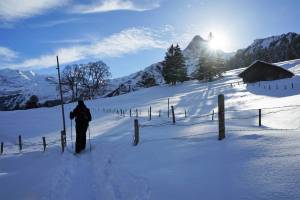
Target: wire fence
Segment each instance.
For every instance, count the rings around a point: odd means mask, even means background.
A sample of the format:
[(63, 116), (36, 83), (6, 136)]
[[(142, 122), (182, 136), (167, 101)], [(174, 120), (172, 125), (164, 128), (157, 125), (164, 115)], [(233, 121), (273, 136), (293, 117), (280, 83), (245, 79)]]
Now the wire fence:
[[(268, 107), (260, 109), (247, 109), (241, 110), (233, 109), (229, 109), (225, 111), (227, 117), (225, 117), (225, 121), (228, 122), (236, 120), (255, 119), (260, 120), (264, 117), (272, 117), (272, 114), (275, 114), (285, 112), (290, 112), (296, 109), (300, 109), (300, 105), (288, 105), (286, 106)], [(218, 112), (213, 111), (210, 113), (200, 115), (192, 116), (176, 119), (175, 123), (171, 120), (155, 123), (148, 122), (140, 123), (139, 126), (141, 128), (147, 128), (168, 126), (172, 126), (176, 127), (177, 126), (182, 127), (199, 126), (200, 124), (199, 130), (201, 130), (201, 125), (206, 126), (210, 124), (217, 125), (218, 119)], [(272, 128), (263, 126), (260, 124), (254, 128), (248, 127), (232, 129), (233, 128), (226, 129), (226, 133), (243, 132), (251, 132), (286, 131), (300, 131), (300, 125), (295, 128)], [(158, 138), (146, 139), (143, 143), (158, 141), (177, 139), (193, 137), (198, 136), (202, 136), (206, 134), (215, 134), (216, 137), (218, 133), (217, 126), (215, 126), (216, 131), (210, 131), (206, 132), (204, 131), (200, 133), (194, 134), (189, 134), (181, 136)], [(245, 116), (234, 116), (241, 113)], [(266, 112), (257, 112), (263, 110)], [(256, 115), (251, 113), (256, 112)]]
[[(219, 113), (213, 110), (210, 113), (189, 115), (189, 111), (185, 109), (163, 110), (161, 109), (157, 110), (155, 115), (153, 115), (153, 110), (147, 109), (146, 111), (139, 108), (130, 109), (102, 108), (103, 113), (110, 113), (116, 115), (118, 120), (127, 117), (143, 121), (137, 125), (141, 129), (158, 128), (167, 126), (180, 127), (200, 126), (198, 130), (201, 130), (201, 125), (208, 126), (206, 125), (211, 125), (215, 127), (215, 131), (203, 132), (195, 134), (191, 134), (187, 135), (153, 139), (148, 139), (147, 142), (174, 139), (193, 137), (210, 133), (216, 134), (218, 133), (217, 126)], [(241, 122), (250, 119), (261, 121), (262, 118), (267, 117), (285, 112), (291, 112), (296, 109), (300, 109), (299, 103), (294, 105), (290, 105), (271, 107), (244, 109), (235, 109), (229, 108), (225, 109), (225, 122)], [(22, 152), (26, 149), (39, 149), (44, 151), (48, 148), (55, 146), (61, 146), (62, 142), (61, 138), (48, 137), (50, 138), (45, 138), (45, 142), (42, 137), (39, 141), (30, 139), (18, 140), (14, 143), (7, 143), (1, 142), (0, 154), (18, 153)], [(253, 126), (234, 129), (226, 129), (226, 133), (235, 132), (245, 132), (276, 131), (300, 131), (300, 126), (295, 128), (273, 128), (262, 126), (261, 124), (253, 128)], [(134, 128), (126, 130), (120, 130), (120, 132), (133, 132)], [(108, 136), (103, 136), (103, 138), (114, 138), (113, 134)], [(65, 139), (68, 143), (72, 142), (69, 138)], [(133, 139), (134, 141), (134, 134)]]

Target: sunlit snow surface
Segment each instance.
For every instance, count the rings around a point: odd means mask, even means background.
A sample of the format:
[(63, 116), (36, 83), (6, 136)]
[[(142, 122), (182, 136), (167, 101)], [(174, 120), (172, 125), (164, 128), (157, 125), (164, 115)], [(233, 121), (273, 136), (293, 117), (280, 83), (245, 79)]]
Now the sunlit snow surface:
[[(82, 155), (74, 156), (72, 152), (70, 133), (70, 121), (67, 117), (68, 147), (65, 153), (61, 153), (59, 145), (59, 133), (62, 126), (60, 107), (44, 108), (22, 111), (0, 112), (0, 141), (4, 141), (4, 155), (0, 155), (0, 199), (7, 199), (131, 199), (277, 199), (300, 199), (300, 130), (286, 130), (300, 128), (300, 106), (286, 107), (292, 105), (300, 105), (300, 80), (298, 75), (293, 78), (251, 85), (237, 84), (240, 80), (237, 76), (243, 69), (226, 72), (223, 79), (210, 83), (188, 82), (174, 86), (160, 86), (142, 90), (117, 97), (100, 99), (86, 102), (94, 117), (91, 125), (92, 149), (89, 153), (89, 144)], [(136, 147), (132, 146), (133, 118), (128, 118), (128, 111), (125, 118), (114, 114), (103, 112), (103, 108), (142, 109), (140, 120), (140, 144)], [(217, 113), (212, 121), (211, 116), (199, 117), (217, 110), (217, 96), (222, 93), (225, 95), (226, 117), (226, 140), (217, 141)], [(167, 100), (170, 96), (170, 104), (175, 106), (175, 113), (177, 117), (177, 125), (172, 125), (171, 120), (167, 118)], [(296, 73), (300, 73), (300, 60), (278, 63)], [(21, 134), (25, 143), (21, 154), (18, 150), (17, 137)], [(46, 138), (52, 144), (42, 153), (42, 136)], [(258, 108), (262, 108), (262, 127), (258, 127)], [(147, 114), (148, 106), (152, 106), (152, 120), (148, 121)], [(69, 104), (65, 106), (67, 116), (76, 104)], [(162, 117), (158, 118), (158, 110), (162, 110)], [(184, 119), (184, 109), (188, 116)], [(232, 88), (230, 83), (235, 83)]]

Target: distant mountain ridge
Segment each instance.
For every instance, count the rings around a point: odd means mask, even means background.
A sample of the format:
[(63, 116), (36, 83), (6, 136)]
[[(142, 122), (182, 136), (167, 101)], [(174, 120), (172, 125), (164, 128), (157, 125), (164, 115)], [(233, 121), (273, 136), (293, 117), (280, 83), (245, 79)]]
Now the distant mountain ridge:
[(0, 110), (10, 110), (20, 106), (24, 105), (29, 98), (33, 95), (37, 95), (41, 103), (45, 102), (49, 100), (53, 100), (57, 99), (56, 87), (57, 79), (54, 77), (43, 75), (39, 75), (31, 71), (26, 71), (10, 69), (2, 69), (0, 72)]
[(273, 36), (262, 39), (257, 39), (250, 45), (247, 48), (238, 50), (234, 56), (227, 62), (227, 67), (234, 68), (245, 67), (249, 65), (256, 60), (261, 60), (267, 62), (271, 62), (271, 63), (300, 58), (300, 35), (296, 33), (291, 32), (277, 36)]
[(232, 53), (228, 53), (224, 52), (221, 50), (213, 50), (213, 52), (209, 46), (209, 41), (202, 38), (202, 37), (198, 35), (197, 34), (183, 51), (183, 54), (186, 59), (186, 63), (188, 67), (188, 74), (190, 75), (195, 71), (200, 59), (205, 56), (210, 54), (214, 54), (218, 56), (218, 57), (222, 59), (227, 60), (232, 56)]

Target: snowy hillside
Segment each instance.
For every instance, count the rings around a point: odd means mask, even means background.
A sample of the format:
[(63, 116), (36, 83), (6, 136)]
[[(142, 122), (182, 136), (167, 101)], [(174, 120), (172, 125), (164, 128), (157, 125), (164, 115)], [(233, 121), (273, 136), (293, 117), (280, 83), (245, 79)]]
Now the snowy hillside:
[(24, 105), (29, 98), (33, 95), (37, 95), (41, 103), (48, 100), (52, 100), (57, 99), (56, 84), (56, 79), (53, 77), (42, 75), (38, 75), (31, 71), (25, 71), (9, 69), (2, 69), (0, 72), (0, 110), (5, 109), (12, 109), (19, 104), (20, 105)]
[[(73, 156), (71, 144), (71, 122), (67, 119), (68, 148), (64, 154), (60, 152), (59, 133), (62, 127), (60, 107), (44, 108), (20, 111), (0, 112), (0, 141), (4, 141), (4, 154), (0, 156), (0, 189), (1, 199), (56, 199), (129, 199), (208, 199), (212, 200), (229, 199), (234, 200), (247, 199), (251, 200), (276, 199), (300, 199), (300, 165), (299, 131), (300, 117), (300, 59), (278, 63), (297, 74), (294, 78), (248, 85), (243, 85), (237, 75), (244, 69), (233, 70), (225, 73), (224, 78), (214, 82), (206, 83), (191, 81), (174, 86), (161, 85), (110, 98), (105, 98), (85, 102), (92, 112), (93, 120), (90, 125), (92, 148), (90, 153), (88, 148), (82, 155)], [(225, 105), (226, 139), (221, 141), (217, 140), (218, 129), (217, 98), (222, 92), (225, 96)], [(140, 145), (132, 147), (134, 117), (128, 117), (130, 108), (139, 109), (140, 137)], [(172, 120), (167, 117), (167, 98), (175, 108), (176, 124), (172, 125)], [(121, 117), (117, 114), (106, 112), (102, 109), (121, 109), (126, 109), (126, 117)], [(20, 154), (16, 142), (20, 133), (25, 143)], [(42, 150), (41, 139), (44, 135), (49, 145), (43, 154)], [(262, 109), (262, 126), (258, 127), (258, 109)], [(74, 108), (75, 104), (66, 104), (66, 116)], [(147, 118), (147, 109), (152, 106), (152, 121)], [(162, 110), (162, 116), (158, 117), (158, 110)], [(183, 117), (186, 109), (187, 117)], [(215, 114), (212, 121), (213, 110)]]
[(164, 83), (164, 79), (162, 75), (162, 71), (163, 67), (162, 63), (155, 63), (146, 68), (145, 69), (127, 76), (121, 78), (113, 79), (109, 81), (108, 90), (107, 94), (105, 96), (111, 97), (112, 96), (116, 96), (134, 91), (138, 90), (142, 88), (146, 88), (153, 85), (148, 85), (144, 83), (145, 79), (150, 78), (151, 78), (155, 81), (154, 85), (158, 85), (162, 84)]

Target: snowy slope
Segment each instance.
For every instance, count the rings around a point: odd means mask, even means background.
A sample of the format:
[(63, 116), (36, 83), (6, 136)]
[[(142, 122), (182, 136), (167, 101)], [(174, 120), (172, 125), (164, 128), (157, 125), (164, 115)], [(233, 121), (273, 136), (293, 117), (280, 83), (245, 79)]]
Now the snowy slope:
[[(48, 142), (58, 140), (61, 127), (60, 117), (60, 107), (43, 108), (21, 111), (0, 112), (0, 140), (5, 142), (4, 155), (0, 155), (0, 189), (1, 199), (73, 199), (208, 199), (212, 200), (227, 199), (237, 200), (244, 199), (290, 199), (295, 200), (300, 198), (299, 186), (300, 182), (300, 150), (299, 141), (300, 109), (299, 105), (300, 97), (299, 60), (292, 60), (280, 64), (299, 73), (293, 78), (247, 85), (236, 82), (241, 80), (236, 76), (244, 69), (233, 70), (226, 73), (223, 79), (209, 83), (202, 83), (191, 81), (175, 86), (158, 86), (111, 98), (105, 98), (86, 102), (94, 117), (90, 127), (92, 140), (92, 152), (87, 151), (78, 156), (73, 156), (70, 140), (71, 122), (67, 119), (68, 148), (64, 155), (60, 153), (59, 142), (50, 145), (45, 153), (41, 152), (41, 137), (46, 136)], [(226, 140), (217, 141), (217, 115), (211, 120), (212, 115), (202, 116), (217, 110), (217, 96), (221, 93), (225, 94), (226, 118)], [(141, 109), (143, 117), (139, 117), (141, 143), (136, 147), (132, 147), (133, 119), (128, 117), (128, 108)], [(167, 98), (174, 107), (177, 118), (177, 125), (172, 125), (171, 120), (167, 118)], [(120, 108), (127, 109), (126, 117), (121, 117), (116, 114), (103, 112), (103, 108)], [(22, 153), (18, 153), (16, 143), (19, 133), (23, 136), (25, 143)], [(258, 108), (262, 108), (262, 127), (258, 127)], [(147, 109), (152, 106), (153, 116), (150, 122), (147, 117)], [(65, 107), (67, 113), (76, 105), (68, 103)], [(158, 118), (158, 110), (162, 110), (162, 117)], [(187, 110), (188, 117), (184, 119), (184, 110)], [(290, 87), (293, 82), (294, 88)]]
[(164, 79), (162, 75), (162, 72), (163, 66), (161, 62), (160, 63), (156, 63), (151, 65), (143, 70), (124, 77), (110, 80), (108, 84), (108, 91), (105, 96), (116, 96), (138, 90), (144, 88), (148, 87), (142, 83), (143, 81), (143, 77), (152, 77), (155, 81), (155, 85), (159, 85), (164, 83)]

